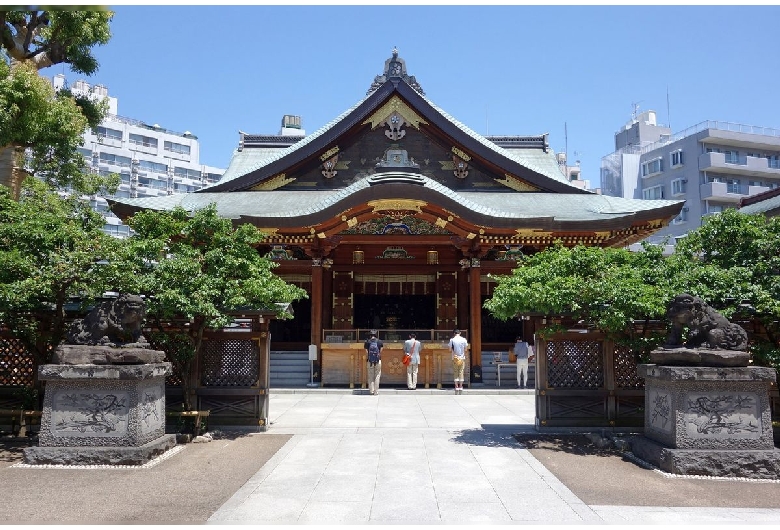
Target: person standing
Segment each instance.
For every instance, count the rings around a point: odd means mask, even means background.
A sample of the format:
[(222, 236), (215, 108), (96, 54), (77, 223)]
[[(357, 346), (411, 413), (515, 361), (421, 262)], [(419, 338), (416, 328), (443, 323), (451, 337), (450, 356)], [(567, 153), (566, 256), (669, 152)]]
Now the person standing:
[(423, 345), (418, 341), (416, 339), (416, 333), (409, 333), (409, 339), (404, 344), (404, 350), (405, 354), (410, 356), (410, 361), (407, 367), (407, 387), (411, 390), (416, 390), (418, 373), (420, 361), (420, 351)]
[(522, 337), (518, 336), (514, 345), (513, 352), (516, 358), (517, 376), (517, 384), (518, 388), (526, 388), (528, 377), (528, 364), (530, 353), (530, 347), (527, 342), (524, 341)]
[(455, 390), (455, 394), (462, 394), (463, 388), (465, 368), (466, 358), (466, 351), (468, 344), (465, 338), (462, 337), (459, 329), (454, 329), (453, 336), (450, 341), (449, 346), (452, 354), (453, 370), (453, 375)]
[(380, 383), (381, 371), (381, 352), (383, 348), (383, 342), (377, 338), (377, 330), (370, 330), (371, 337), (363, 344), (367, 355), (367, 371), (369, 391), (371, 395), (378, 395), (378, 388)]

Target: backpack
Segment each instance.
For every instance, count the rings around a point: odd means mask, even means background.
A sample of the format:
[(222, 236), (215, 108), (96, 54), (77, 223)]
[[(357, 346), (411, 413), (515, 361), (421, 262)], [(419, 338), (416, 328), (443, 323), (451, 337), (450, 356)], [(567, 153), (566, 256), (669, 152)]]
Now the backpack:
[(369, 342), (368, 353), (368, 362), (374, 364), (379, 362), (380, 358), (380, 351), (377, 340), (372, 338)]

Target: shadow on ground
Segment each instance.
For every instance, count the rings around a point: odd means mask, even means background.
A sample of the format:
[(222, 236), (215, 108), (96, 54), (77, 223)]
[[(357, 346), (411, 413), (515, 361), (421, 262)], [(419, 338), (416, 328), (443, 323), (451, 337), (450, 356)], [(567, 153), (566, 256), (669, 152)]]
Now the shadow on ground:
[(469, 429), (461, 431), (451, 439), (455, 442), (476, 446), (491, 447), (507, 447), (518, 448), (518, 443), (514, 434), (518, 429), (518, 425), (494, 424), (483, 424), (480, 429)]
[(747, 481), (743, 479), (727, 480), (715, 480), (708, 478), (672, 476), (658, 472), (653, 467), (633, 460), (613, 446), (600, 447), (586, 434), (559, 434), (523, 433), (512, 436), (518, 447), (525, 449), (583, 501), (589, 505), (693, 507), (770, 508), (780, 508), (780, 482)]

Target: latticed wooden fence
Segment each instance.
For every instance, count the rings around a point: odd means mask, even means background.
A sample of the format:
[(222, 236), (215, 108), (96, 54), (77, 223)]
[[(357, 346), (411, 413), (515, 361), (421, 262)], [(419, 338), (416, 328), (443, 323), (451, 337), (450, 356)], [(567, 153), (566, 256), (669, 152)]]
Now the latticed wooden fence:
[(0, 409), (21, 409), (23, 405), (23, 389), (33, 388), (37, 366), (34, 358), (20, 341), (7, 335), (0, 333)]
[(537, 373), (536, 423), (539, 429), (558, 427), (639, 427), (643, 426), (644, 380), (637, 375), (638, 356), (625, 347), (617, 344), (598, 333), (562, 333), (544, 339), (537, 337)]
[[(270, 346), (267, 326), (256, 324), (249, 327), (226, 331), (213, 331), (204, 333), (204, 343), (200, 353), (193, 361), (189, 376), (190, 402), (197, 411), (209, 411), (209, 425), (239, 425), (256, 426), (261, 430), (266, 430), (268, 425), (268, 403)], [(173, 374), (166, 379), (166, 409), (173, 413), (182, 411), (184, 386), (178, 374)]]
[[(259, 430), (266, 430), (268, 423), (268, 400), (270, 347), (268, 337), (268, 317), (261, 323), (256, 320), (236, 330), (205, 332), (202, 353), (194, 359), (189, 377), (191, 393), (190, 401), (197, 410), (209, 412), (209, 424), (214, 425), (238, 425), (257, 426)], [(33, 388), (37, 365), (31, 353), (16, 339), (0, 334), (0, 411), (22, 409), (23, 390)], [(183, 387), (180, 375), (175, 373), (166, 378), (166, 409), (172, 413), (182, 412)]]

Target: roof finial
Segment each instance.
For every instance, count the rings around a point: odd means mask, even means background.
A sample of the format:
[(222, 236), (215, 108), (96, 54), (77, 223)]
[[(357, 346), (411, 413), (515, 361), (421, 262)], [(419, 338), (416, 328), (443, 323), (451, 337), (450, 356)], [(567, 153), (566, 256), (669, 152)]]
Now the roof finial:
[(397, 47), (394, 46), (393, 51), (392, 49), (392, 54), (393, 58), (396, 58), (398, 55), (398, 51)]

